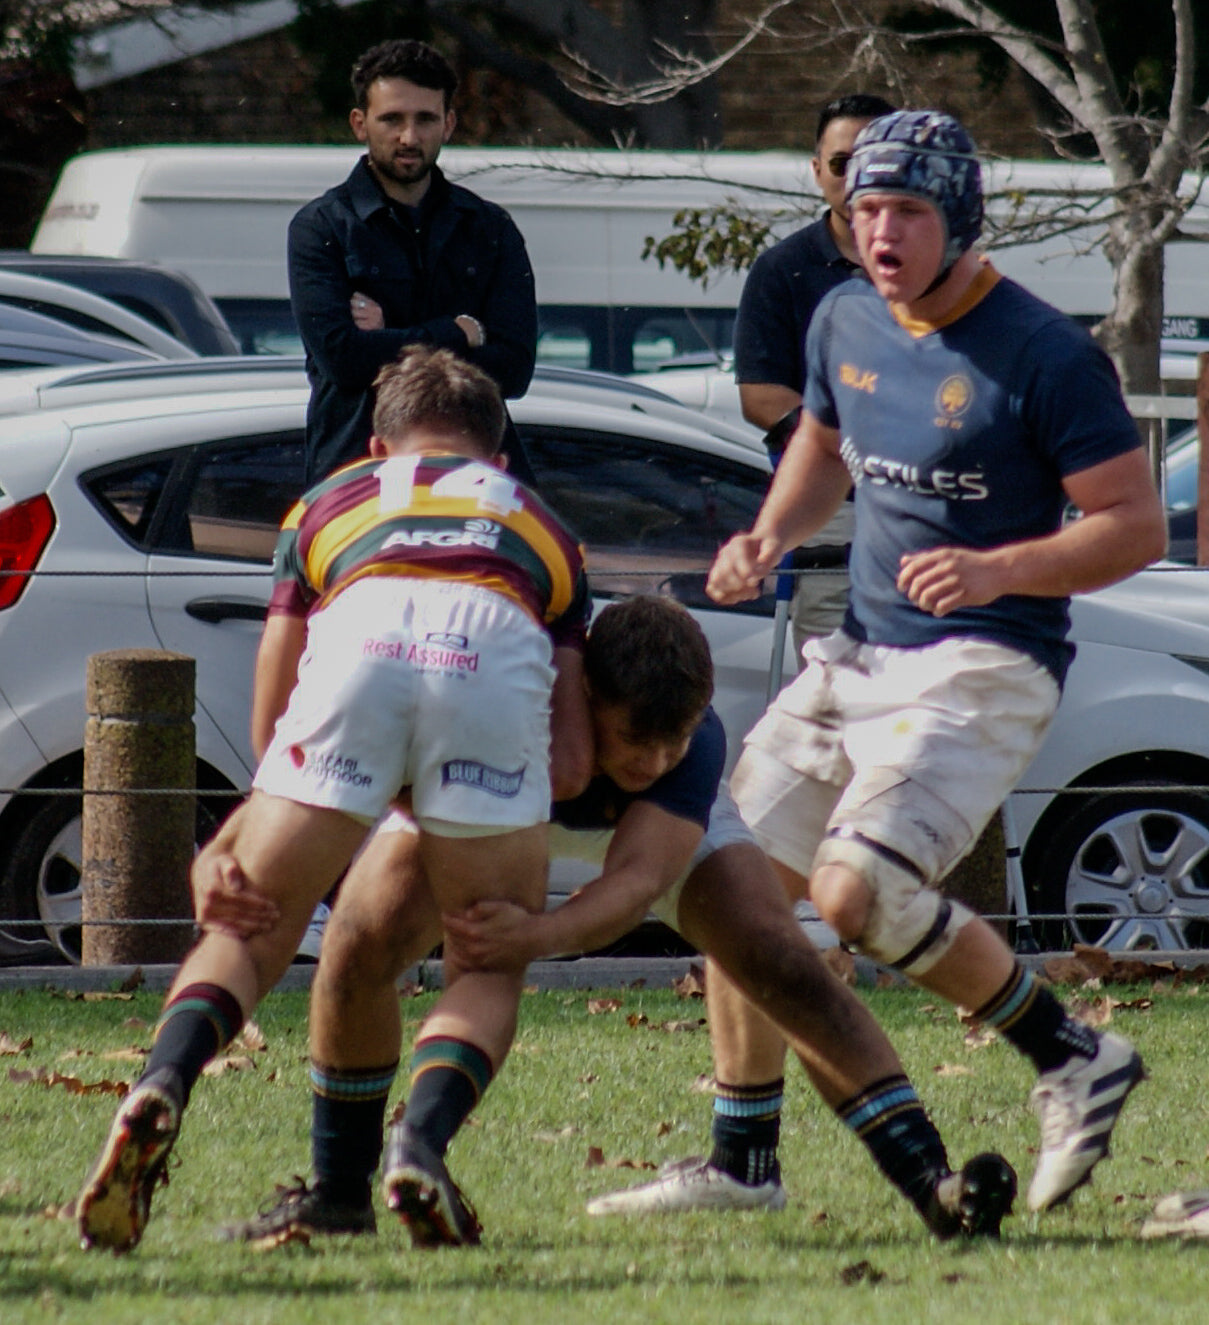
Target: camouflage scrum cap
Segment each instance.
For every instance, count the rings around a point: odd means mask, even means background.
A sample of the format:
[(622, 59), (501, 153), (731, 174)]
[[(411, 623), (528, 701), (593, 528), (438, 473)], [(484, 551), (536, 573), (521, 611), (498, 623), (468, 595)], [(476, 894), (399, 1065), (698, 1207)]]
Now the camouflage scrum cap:
[(898, 193), (922, 198), (937, 208), (945, 224), (947, 239), (943, 265), (945, 272), (978, 240), (983, 221), (983, 199), (980, 167), (974, 143), (962, 125), (950, 115), (935, 111), (900, 111), (873, 119), (858, 135), (846, 173), (846, 200), (850, 204), (863, 193)]

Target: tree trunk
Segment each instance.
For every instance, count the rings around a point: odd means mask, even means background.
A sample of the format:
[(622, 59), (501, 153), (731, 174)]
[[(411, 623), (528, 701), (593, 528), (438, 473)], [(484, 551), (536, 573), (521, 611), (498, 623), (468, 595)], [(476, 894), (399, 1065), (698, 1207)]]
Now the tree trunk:
[(1098, 338), (1117, 366), (1125, 392), (1129, 394), (1157, 394), (1160, 389), (1160, 344), (1164, 273), (1164, 248), (1137, 233), (1150, 219), (1143, 216), (1128, 218), (1112, 225), (1107, 245), (1108, 256), (1114, 270), (1114, 307), (1098, 328)]

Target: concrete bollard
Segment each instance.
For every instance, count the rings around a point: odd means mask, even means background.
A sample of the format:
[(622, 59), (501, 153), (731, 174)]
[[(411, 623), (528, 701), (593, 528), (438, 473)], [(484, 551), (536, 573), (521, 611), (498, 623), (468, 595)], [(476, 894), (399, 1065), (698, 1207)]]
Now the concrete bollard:
[(194, 716), (195, 660), (166, 651), (130, 649), (92, 655), (87, 666), (82, 869), (83, 965), (177, 962), (193, 942), (190, 924), (126, 927), (98, 925), (98, 921), (134, 919), (188, 920), (193, 915), (188, 880), (194, 847), (195, 795), (137, 795), (150, 789), (194, 789), (196, 782)]

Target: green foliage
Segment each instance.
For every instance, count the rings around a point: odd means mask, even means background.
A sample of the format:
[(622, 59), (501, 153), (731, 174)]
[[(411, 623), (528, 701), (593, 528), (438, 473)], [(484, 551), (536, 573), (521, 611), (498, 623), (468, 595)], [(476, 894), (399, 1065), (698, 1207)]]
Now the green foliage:
[(642, 259), (655, 258), (661, 269), (667, 266), (684, 273), (692, 280), (699, 280), (704, 289), (718, 273), (746, 271), (768, 244), (774, 224), (785, 212), (757, 215), (719, 206), (710, 208), (680, 209), (674, 217), (675, 232), (660, 239), (650, 236), (645, 237)]

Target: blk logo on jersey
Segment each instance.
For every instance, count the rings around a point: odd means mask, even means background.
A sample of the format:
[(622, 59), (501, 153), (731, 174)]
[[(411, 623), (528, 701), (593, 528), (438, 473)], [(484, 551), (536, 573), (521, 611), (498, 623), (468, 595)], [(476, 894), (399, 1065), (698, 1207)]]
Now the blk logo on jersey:
[(521, 790), (525, 770), (524, 766), (513, 772), (498, 769), (475, 761), (465, 760), (451, 760), (442, 764), (442, 785), (458, 784), (473, 787), (501, 798), (515, 798)]
[(842, 384), (851, 388), (871, 395), (875, 393), (878, 376), (876, 372), (869, 370), (862, 370), (852, 364), (842, 363), (839, 369), (839, 377)]

